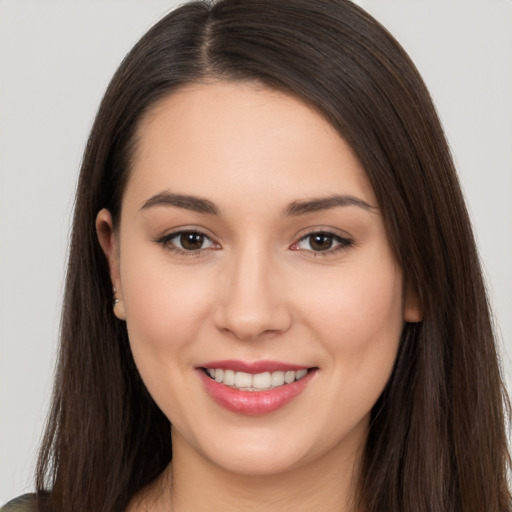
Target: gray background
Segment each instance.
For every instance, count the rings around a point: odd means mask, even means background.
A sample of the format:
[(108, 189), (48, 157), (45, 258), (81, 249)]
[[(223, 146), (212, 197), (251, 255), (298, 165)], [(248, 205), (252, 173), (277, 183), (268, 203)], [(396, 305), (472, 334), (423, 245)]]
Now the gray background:
[[(57, 338), (70, 217), (77, 174), (85, 142), (96, 109), (109, 79), (125, 53), (152, 24), (179, 2), (156, 0), (0, 0), (0, 503), (32, 488), (33, 465), (48, 406)], [(512, 4), (511, 0), (363, 0), (358, 2), (385, 24), (409, 52), (425, 78), (441, 114), (468, 201), (488, 281), (489, 290), (505, 350), (512, 354), (512, 322), (510, 294), (512, 283)], [(503, 359), (508, 379), (512, 373), (512, 366), (507, 355)]]

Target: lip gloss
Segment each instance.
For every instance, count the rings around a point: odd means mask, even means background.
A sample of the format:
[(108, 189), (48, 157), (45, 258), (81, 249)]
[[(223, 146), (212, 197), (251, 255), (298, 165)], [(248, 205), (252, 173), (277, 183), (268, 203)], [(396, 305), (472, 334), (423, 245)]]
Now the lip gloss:
[[(201, 367), (197, 371), (207, 392), (215, 402), (231, 412), (249, 415), (261, 415), (273, 412), (287, 404), (304, 391), (316, 373), (316, 369), (310, 369), (304, 377), (291, 383), (278, 386), (268, 390), (256, 391), (249, 391), (230, 387), (209, 377)], [(208, 367), (218, 367), (240, 371), (249, 370), (248, 364), (220, 364), (216, 361), (215, 365), (209, 362)], [(255, 371), (256, 366), (262, 371), (277, 371), (277, 364), (273, 365), (276, 370), (269, 369), (269, 365), (260, 363), (251, 366), (251, 373), (260, 373)], [(305, 369), (305, 367), (286, 365), (279, 365), (279, 370)]]

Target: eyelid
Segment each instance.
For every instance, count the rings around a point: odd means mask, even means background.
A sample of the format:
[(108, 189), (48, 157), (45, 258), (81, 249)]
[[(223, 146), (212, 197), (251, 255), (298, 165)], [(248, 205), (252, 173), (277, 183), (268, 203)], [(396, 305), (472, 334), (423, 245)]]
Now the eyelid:
[[(305, 253), (309, 253), (313, 257), (326, 256), (346, 250), (354, 246), (354, 242), (353, 237), (346, 233), (331, 227), (328, 228), (324, 227), (309, 228), (306, 232), (299, 233), (297, 241), (293, 243), (290, 247), (291, 250), (299, 251)], [(320, 251), (316, 251), (312, 249), (304, 249), (297, 247), (301, 242), (312, 236), (319, 234), (330, 236), (338, 242), (334, 247)]]
[[(193, 226), (182, 226), (172, 230), (164, 235), (156, 238), (153, 241), (157, 244), (170, 251), (187, 257), (194, 256), (198, 256), (205, 251), (213, 250), (217, 250), (221, 248), (220, 244), (214, 240), (214, 238), (203, 229)], [(201, 248), (196, 250), (186, 250), (170, 243), (174, 239), (185, 233), (192, 233), (201, 235), (211, 243), (210, 247)]]
[[(319, 227), (309, 228), (300, 232), (296, 235), (296, 241), (288, 248), (294, 251), (306, 253), (313, 257), (326, 256), (349, 249), (354, 245), (354, 241), (351, 235), (336, 228), (331, 227), (317, 226)], [(180, 226), (163, 235), (152, 239), (155, 243), (172, 252), (185, 256), (200, 256), (204, 251), (219, 250), (223, 247), (205, 230), (196, 226)], [(170, 243), (175, 238), (186, 233), (191, 233), (198, 234), (205, 238), (210, 243), (209, 247), (204, 247), (194, 250), (187, 250)], [(326, 235), (332, 237), (335, 243), (334, 247), (323, 250), (305, 249), (297, 246), (309, 237), (318, 234)]]

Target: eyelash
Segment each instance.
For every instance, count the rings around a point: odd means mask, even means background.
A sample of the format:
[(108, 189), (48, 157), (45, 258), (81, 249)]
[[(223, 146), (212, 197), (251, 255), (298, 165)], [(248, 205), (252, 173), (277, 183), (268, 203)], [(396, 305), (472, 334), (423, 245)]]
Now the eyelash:
[[(212, 240), (208, 235), (198, 230), (191, 229), (189, 230), (182, 230), (171, 233), (155, 240), (156, 243), (173, 252), (181, 256), (190, 257), (196, 257), (201, 255), (205, 250), (214, 249), (221, 249), (220, 245)], [(291, 250), (310, 252), (313, 257), (324, 257), (352, 247), (354, 243), (351, 239), (340, 236), (329, 231), (320, 230), (310, 232), (304, 235), (296, 242), (290, 246)], [(172, 243), (172, 240), (182, 237), (184, 235), (200, 236), (204, 241), (210, 241), (211, 247), (201, 248), (194, 250), (189, 250), (179, 247)], [(311, 239), (315, 236), (320, 236), (330, 238), (334, 246), (324, 250), (303, 249), (298, 246), (303, 242), (309, 240), (309, 244), (311, 248)]]
[[(300, 238), (300, 239), (291, 246), (293, 250), (310, 252), (313, 257), (325, 257), (347, 249), (354, 245), (354, 241), (350, 239), (325, 230), (311, 231)], [(309, 240), (309, 244), (311, 248), (311, 239), (315, 236), (329, 238), (334, 246), (324, 250), (317, 251), (310, 249), (302, 249), (298, 247), (301, 242)]]
[[(220, 245), (212, 241), (211, 237), (197, 229), (186, 229), (177, 231), (164, 236), (161, 238), (156, 240), (156, 243), (173, 252), (181, 256), (190, 257), (196, 257), (201, 255), (206, 250), (213, 248), (220, 248)], [(172, 240), (182, 237), (184, 235), (194, 235), (202, 237), (204, 241), (209, 241), (213, 247), (200, 248), (196, 250), (188, 250), (178, 247), (172, 243)]]

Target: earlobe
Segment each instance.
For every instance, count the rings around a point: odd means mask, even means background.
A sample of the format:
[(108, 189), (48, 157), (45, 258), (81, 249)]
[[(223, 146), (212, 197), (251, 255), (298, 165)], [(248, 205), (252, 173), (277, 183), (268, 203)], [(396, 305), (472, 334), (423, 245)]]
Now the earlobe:
[(110, 211), (106, 209), (102, 209), (97, 215), (96, 220), (96, 229), (98, 240), (108, 262), (113, 292), (112, 302), (114, 313), (118, 319), (125, 320), (124, 301), (123, 302), (122, 290), (119, 267), (119, 252), (117, 236), (113, 226), (112, 217)]
[(410, 323), (420, 323), (423, 319), (423, 306), (418, 292), (410, 285), (408, 285), (405, 292), (404, 309), (404, 321)]

